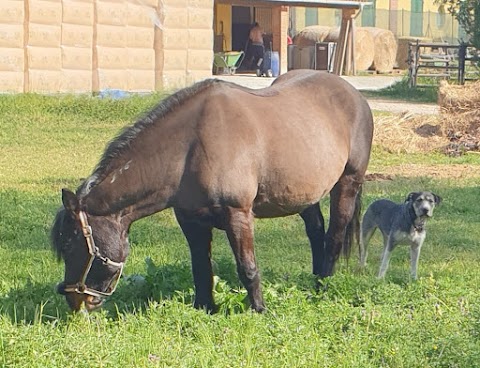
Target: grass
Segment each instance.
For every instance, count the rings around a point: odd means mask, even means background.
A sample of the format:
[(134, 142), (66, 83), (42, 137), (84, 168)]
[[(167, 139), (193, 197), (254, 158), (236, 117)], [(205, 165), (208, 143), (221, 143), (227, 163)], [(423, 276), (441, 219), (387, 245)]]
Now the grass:
[(390, 86), (382, 89), (369, 91), (369, 90), (362, 91), (363, 95), (368, 98), (377, 98), (397, 100), (401, 100), (420, 103), (436, 103), (438, 98), (438, 83), (434, 83), (430, 80), (426, 79), (419, 79), (418, 83), (428, 85), (422, 87), (418, 86), (414, 88), (409, 87), (408, 77), (404, 77), (401, 81), (397, 82)]
[[(395, 251), (385, 281), (374, 278), (380, 262), (380, 236), (374, 236), (367, 270), (359, 273), (355, 252), (348, 264), (342, 260), (334, 277), (325, 280), (321, 291), (316, 291), (316, 283), (310, 272), (310, 252), (302, 221), (297, 217), (256, 221), (256, 249), (268, 311), (262, 315), (253, 314), (244, 304), (245, 292), (237, 279), (233, 258), (224, 234), (218, 230), (214, 234), (213, 258), (217, 277), (215, 296), (222, 313), (210, 315), (192, 308), (193, 287), (187, 245), (170, 209), (137, 222), (132, 227), (130, 235), (132, 250), (118, 289), (101, 311), (88, 316), (69, 313), (64, 298), (54, 293), (55, 284), (62, 279), (63, 266), (57, 263), (49, 244), (49, 230), (60, 201), (60, 188), (75, 188), (94, 168), (106, 144), (121, 128), (154, 104), (162, 96), (154, 95), (115, 101), (84, 97), (22, 95), (0, 97), (0, 275), (0, 367), (410, 367), (476, 367), (480, 365), (479, 238), (478, 184), (472, 179), (455, 180), (423, 177), (403, 177), (390, 181), (367, 182), (364, 191), (364, 206), (384, 195), (399, 202), (412, 190), (429, 189), (445, 199), (428, 225), (429, 232), (420, 261), (418, 282), (409, 281), (407, 246)], [(394, 155), (375, 148), (372, 154), (372, 170), (410, 162), (454, 165), (467, 163), (480, 166), (477, 156), (450, 158), (439, 155)], [(322, 210), (327, 214), (327, 200), (322, 200)]]

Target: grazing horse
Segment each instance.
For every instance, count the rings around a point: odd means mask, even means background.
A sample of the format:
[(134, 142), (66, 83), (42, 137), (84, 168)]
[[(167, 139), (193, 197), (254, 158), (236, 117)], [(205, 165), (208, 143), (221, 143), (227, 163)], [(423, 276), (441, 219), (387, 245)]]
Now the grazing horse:
[[(177, 92), (161, 102), (144, 117), (126, 129), (108, 145), (95, 170), (74, 193), (66, 189), (62, 191), (63, 206), (56, 215), (51, 234), (54, 248), (65, 264), (64, 281), (58, 285), (58, 291), (65, 295), (71, 309), (78, 311), (84, 301), (87, 311), (100, 306), (105, 297), (113, 293), (129, 251), (128, 236), (130, 225), (137, 220), (172, 207), (190, 248), (195, 292), (194, 307), (214, 311), (211, 253), (212, 228), (225, 230), (235, 258), (239, 277), (247, 291), (252, 308), (261, 313), (265, 308), (254, 251), (254, 218), (269, 218), (299, 214), (304, 221), (312, 252), (313, 273), (322, 277), (330, 276), (341, 251), (348, 251), (354, 235), (358, 235), (360, 191), (369, 160), (373, 131), (372, 115), (368, 104), (358, 91), (338, 76), (311, 70), (295, 70), (282, 75), (268, 88), (253, 90), (220, 80), (209, 79)], [(319, 207), (319, 200), (330, 192), (330, 218), (328, 230), (325, 234), (324, 219)]]

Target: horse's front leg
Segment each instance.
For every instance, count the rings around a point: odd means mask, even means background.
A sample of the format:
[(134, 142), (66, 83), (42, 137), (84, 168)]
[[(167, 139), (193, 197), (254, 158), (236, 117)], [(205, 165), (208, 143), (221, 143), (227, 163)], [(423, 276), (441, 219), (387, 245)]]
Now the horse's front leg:
[(256, 263), (253, 240), (254, 240), (254, 217), (251, 208), (243, 209), (228, 207), (225, 210), (225, 230), (236, 260), (238, 274), (240, 279), (247, 291), (252, 309), (258, 312), (264, 311), (265, 307), (261, 289), (260, 278)]
[(205, 309), (209, 312), (215, 312), (216, 308), (213, 297), (213, 275), (211, 259), (212, 226), (197, 222), (194, 217), (175, 208), (177, 220), (188, 242), (191, 254), (192, 270), (195, 287), (195, 294), (194, 307), (198, 309)]
[[(326, 277), (333, 275), (335, 263), (338, 259), (346, 240), (347, 227), (352, 220), (355, 210), (357, 195), (361, 186), (362, 181), (358, 179), (356, 175), (343, 175), (336, 184), (330, 193), (330, 220), (325, 242), (326, 247), (325, 251), (326, 255), (322, 269), (321, 276)], [(349, 231), (353, 231), (351, 226)], [(346, 249), (347, 254), (350, 252)]]

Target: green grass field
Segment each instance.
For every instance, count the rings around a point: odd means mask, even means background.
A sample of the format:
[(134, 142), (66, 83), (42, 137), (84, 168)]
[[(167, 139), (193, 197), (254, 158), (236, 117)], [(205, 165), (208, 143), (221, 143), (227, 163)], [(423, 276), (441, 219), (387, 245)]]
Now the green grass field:
[[(387, 197), (400, 202), (411, 190), (431, 190), (443, 197), (444, 201), (428, 224), (428, 234), (420, 260), (418, 282), (409, 280), (409, 249), (403, 246), (395, 251), (385, 281), (377, 280), (381, 242), (380, 235), (375, 236), (370, 247), (369, 265), (365, 272), (358, 272), (356, 250), (348, 263), (340, 261), (335, 276), (324, 281), (324, 288), (317, 293), (311, 270), (310, 250), (301, 219), (296, 217), (256, 221), (256, 249), (268, 311), (261, 315), (253, 313), (245, 306), (245, 292), (237, 279), (233, 258), (223, 232), (214, 233), (213, 258), (217, 276), (216, 297), (222, 311), (214, 316), (192, 308), (193, 286), (188, 248), (170, 210), (136, 222), (130, 232), (131, 254), (118, 289), (101, 310), (88, 316), (69, 313), (64, 298), (53, 291), (63, 275), (63, 264), (56, 261), (49, 242), (49, 230), (60, 201), (61, 187), (75, 189), (93, 170), (106, 144), (126, 124), (130, 123), (162, 97), (154, 95), (115, 101), (84, 97), (20, 95), (0, 97), (0, 367), (351, 367), (480, 367), (480, 302), (479, 290), (480, 233), (479, 188), (477, 179), (430, 178), (422, 175), (396, 177), (388, 181), (367, 182), (364, 188), (364, 207), (377, 198)], [(480, 156), (471, 155), (453, 159), (438, 155), (392, 155), (374, 147), (370, 169), (387, 171), (390, 166), (408, 163), (446, 165), (472, 165), (477, 171), (480, 167)], [(142, 275), (146, 281), (142, 284), (135, 281), (135, 275)], [(326, 199), (322, 201), (323, 214), (328, 215)]]

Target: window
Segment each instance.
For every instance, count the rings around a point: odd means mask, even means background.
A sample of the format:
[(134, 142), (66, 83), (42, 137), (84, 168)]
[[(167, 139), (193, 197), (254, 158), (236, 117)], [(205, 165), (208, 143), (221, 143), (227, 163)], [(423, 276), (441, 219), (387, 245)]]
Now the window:
[(410, 30), (410, 36), (423, 37), (423, 0), (411, 0), (411, 7)]
[(361, 14), (361, 18), (362, 22), (361, 21), (362, 26), (370, 27), (374, 27), (375, 26), (376, 6), (376, 0), (374, 0), (373, 2), (372, 0), (372, 5), (366, 5), (363, 10)]
[(438, 9), (438, 12), (436, 16), (436, 22), (437, 28), (443, 28), (445, 25), (446, 21), (446, 17), (444, 5), (440, 5)]
[(318, 9), (316, 8), (306, 8), (305, 13), (305, 25), (307, 26), (314, 25), (318, 25)]

